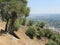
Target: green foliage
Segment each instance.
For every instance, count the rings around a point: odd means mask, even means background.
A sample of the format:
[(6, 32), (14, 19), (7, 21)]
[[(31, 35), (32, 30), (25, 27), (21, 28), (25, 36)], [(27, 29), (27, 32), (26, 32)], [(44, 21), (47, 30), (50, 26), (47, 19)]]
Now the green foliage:
[(0, 0), (0, 3), (4, 1), (5, 0)]
[(53, 32), (52, 32), (48, 29), (40, 29), (38, 32), (38, 33), (41, 39), (41, 37), (44, 37), (51, 38), (52, 34), (53, 36)]
[(14, 24), (14, 30), (16, 30), (20, 27), (21, 23), (19, 20), (21, 19), (16, 19), (15, 23)]
[(51, 37), (51, 39), (55, 41), (57, 37), (56, 33), (55, 35), (54, 33)]
[(22, 21), (22, 25), (25, 25), (26, 19), (27, 18), (23, 18)]
[(38, 27), (43, 28), (45, 26), (45, 22), (38, 22), (37, 25)]
[(25, 17), (27, 17), (28, 16), (30, 11), (29, 7), (28, 6), (26, 10)]
[(26, 32), (27, 36), (28, 35), (32, 40), (33, 38), (36, 34), (36, 30), (34, 26), (30, 26)]
[[(47, 45), (56, 45), (60, 45), (60, 34), (54, 33), (52, 33), (51, 36), (50, 40), (51, 39), (54, 43), (55, 41), (55, 44), (49, 41), (48, 41)], [(57, 43), (58, 44), (56, 44), (56, 43)]]
[[(3, 19), (5, 16), (5, 12), (9, 11), (8, 12), (11, 12), (9, 14), (11, 13), (12, 10), (15, 10), (19, 15), (27, 17), (28, 16), (30, 11), (29, 7), (27, 7), (27, 4), (23, 3), (28, 1), (26, 0), (22, 1), (24, 0), (0, 0), (1, 4), (0, 2), (1, 5), (0, 8), (4, 10), (2, 12), (3, 14), (1, 15), (4, 15)], [(6, 3), (6, 1), (7, 1), (7, 2)], [(2, 2), (3, 2), (3, 3), (2, 4)], [(9, 15), (9, 16), (10, 16), (11, 15)]]
[(45, 29), (45, 37), (50, 38), (51, 38), (51, 37), (53, 33), (53, 32), (48, 29)]
[(33, 20), (29, 20), (27, 25), (30, 26), (32, 26), (34, 22)]
[(40, 28), (42, 28), (46, 25), (45, 24), (44, 22), (39, 22), (41, 23), (38, 23)]
[[(10, 26), (11, 26), (11, 31), (13, 27), (13, 29), (18, 29), (20, 25), (20, 23), (22, 24), (25, 24), (26, 19), (25, 19), (29, 15), (30, 10), (29, 7), (27, 7), (27, 0), (0, 0), (1, 17), (2, 17), (3, 22), (5, 20), (6, 22), (9, 22), (10, 21), (10, 24), (6, 24), (9, 25), (8, 30), (8, 31)], [(20, 18), (20, 21), (19, 20), (18, 18)], [(21, 20), (21, 18), (24, 18)], [(25, 17), (25, 18), (22, 17)], [(20, 21), (22, 21), (20, 22)]]
[(52, 38), (51, 39), (56, 42), (60, 45), (60, 34), (56, 34), (52, 35)]
[(45, 31), (44, 33), (43, 29), (40, 30), (36, 32), (38, 33), (35, 35), (37, 35), (37, 39), (40, 39), (45, 36)]
[(41, 31), (38, 31), (40, 37), (46, 36), (45, 35), (45, 34), (44, 30), (39, 30)]
[(50, 39), (46, 45), (57, 45), (59, 44), (51, 40)]
[(36, 25), (38, 31), (45, 26), (45, 22), (38, 22)]

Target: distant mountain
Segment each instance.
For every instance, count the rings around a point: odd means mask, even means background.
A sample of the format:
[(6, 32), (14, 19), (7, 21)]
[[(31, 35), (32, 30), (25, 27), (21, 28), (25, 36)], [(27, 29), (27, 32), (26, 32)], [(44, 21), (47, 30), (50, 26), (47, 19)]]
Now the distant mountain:
[(31, 20), (38, 21), (43, 21), (51, 25), (52, 26), (60, 28), (60, 14), (33, 14), (27, 17), (28, 21), (29, 20), (33, 19)]

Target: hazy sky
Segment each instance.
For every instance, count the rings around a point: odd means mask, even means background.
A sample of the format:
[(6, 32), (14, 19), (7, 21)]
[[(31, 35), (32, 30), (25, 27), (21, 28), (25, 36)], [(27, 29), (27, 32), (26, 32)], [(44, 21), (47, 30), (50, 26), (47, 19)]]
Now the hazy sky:
[(30, 14), (38, 14), (45, 13), (43, 14), (47, 13), (50, 14), (51, 13), (56, 14), (54, 13), (59, 13), (60, 15), (60, 0), (28, 0), (28, 6), (29, 6), (31, 10)]

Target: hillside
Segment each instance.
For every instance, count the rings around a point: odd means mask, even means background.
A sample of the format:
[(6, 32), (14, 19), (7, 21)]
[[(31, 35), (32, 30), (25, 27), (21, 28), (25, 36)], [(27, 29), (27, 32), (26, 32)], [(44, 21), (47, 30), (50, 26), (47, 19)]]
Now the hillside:
[[(31, 39), (25, 34), (25, 30), (26, 31), (28, 27), (26, 26), (21, 26), (17, 32), (15, 32), (20, 38), (21, 39), (17, 39), (12, 36), (8, 34), (2, 34), (0, 37), (0, 45), (45, 45), (48, 40), (48, 39), (43, 37), (41, 40), (35, 39), (37, 38)], [(4, 29), (5, 23), (4, 22), (0, 22), (0, 29)]]

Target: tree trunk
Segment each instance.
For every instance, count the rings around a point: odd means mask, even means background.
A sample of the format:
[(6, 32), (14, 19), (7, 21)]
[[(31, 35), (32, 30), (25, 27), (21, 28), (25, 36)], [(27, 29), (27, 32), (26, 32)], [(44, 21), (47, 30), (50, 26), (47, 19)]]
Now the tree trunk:
[(5, 28), (5, 32), (7, 32), (8, 26), (8, 20), (7, 20)]
[(13, 26), (14, 22), (15, 21), (11, 20), (8, 28), (8, 33), (12, 33), (13, 31)]

